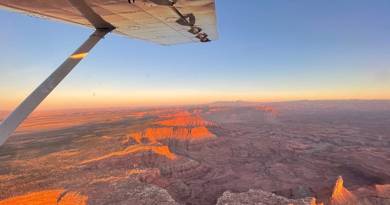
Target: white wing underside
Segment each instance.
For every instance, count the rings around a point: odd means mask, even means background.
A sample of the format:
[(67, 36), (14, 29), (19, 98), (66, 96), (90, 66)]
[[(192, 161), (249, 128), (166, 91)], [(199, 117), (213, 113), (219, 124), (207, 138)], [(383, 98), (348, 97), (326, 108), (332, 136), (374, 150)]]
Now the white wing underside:
[[(107, 22), (115, 27), (114, 33), (137, 39), (143, 40), (165, 45), (195, 42), (199, 42), (199, 38), (189, 31), (190, 27), (178, 23), (179, 16), (168, 6), (162, 5), (169, 0), (135, 0), (135, 2), (130, 4), (128, 0), (79, 0), (84, 2), (97, 14)], [(79, 10), (75, 8), (69, 0), (0, 0), (0, 7), (48, 19), (66, 22), (94, 28), (90, 21), (84, 17)], [(214, 0), (178, 0), (175, 6), (183, 15), (192, 14), (195, 18), (194, 26), (201, 28), (203, 34), (205, 32), (210, 40), (216, 40), (217, 36), (215, 10), (215, 4)]]
[(216, 39), (214, 0), (0, 0), (0, 7), (24, 13), (31, 15), (80, 25), (96, 29), (92, 35), (43, 82), (4, 120), (0, 123), (0, 146), (4, 144), (14, 131), (29, 115), (54, 89), (88, 53), (106, 34), (112, 31), (129, 37), (153, 42), (166, 45), (193, 42), (206, 42)]

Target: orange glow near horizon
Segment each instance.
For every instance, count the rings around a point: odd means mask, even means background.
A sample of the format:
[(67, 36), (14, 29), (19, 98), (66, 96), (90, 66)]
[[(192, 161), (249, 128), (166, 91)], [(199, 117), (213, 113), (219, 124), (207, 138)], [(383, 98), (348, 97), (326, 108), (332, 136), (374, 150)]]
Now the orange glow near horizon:
[[(212, 92), (182, 92), (168, 91), (155, 92), (149, 91), (132, 93), (131, 91), (121, 93), (121, 91), (101, 91), (94, 95), (84, 92), (74, 92), (54, 91), (38, 108), (43, 110), (50, 109), (96, 108), (115, 107), (150, 106), (164, 106), (187, 105), (201, 104), (210, 103), (216, 101), (237, 101), (235, 100), (262, 102), (284, 101), (305, 100), (347, 100), (351, 99), (370, 100), (390, 100), (390, 91), (386, 93), (382, 91), (372, 90), (358, 90), (352, 91), (348, 90), (326, 91), (317, 91), (281, 92), (279, 91), (238, 93)], [(14, 96), (8, 96), (4, 99), (0, 99), (0, 110), (11, 110), (21, 103), (25, 96), (14, 94)]]

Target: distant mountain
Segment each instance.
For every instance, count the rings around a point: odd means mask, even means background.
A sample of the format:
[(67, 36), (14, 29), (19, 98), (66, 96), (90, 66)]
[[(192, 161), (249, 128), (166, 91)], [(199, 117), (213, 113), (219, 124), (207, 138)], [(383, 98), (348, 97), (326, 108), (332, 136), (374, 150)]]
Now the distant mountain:
[(285, 110), (295, 110), (318, 111), (330, 111), (334, 110), (335, 111), (339, 110), (348, 111), (390, 111), (390, 100), (301, 100), (299, 101), (270, 102), (262, 102), (240, 101), (219, 101), (208, 104), (208, 106), (213, 107), (235, 107), (258, 106), (266, 106), (271, 107), (280, 111)]
[(280, 102), (271, 103), (267, 104), (270, 105), (281, 110), (295, 110), (318, 111), (359, 111), (390, 111), (390, 100), (319, 100), (313, 101), (306, 100), (302, 101), (298, 101)]
[(232, 107), (249, 106), (253, 106), (261, 104), (260, 102), (241, 101), (239, 100), (237, 101), (219, 101), (213, 102), (208, 104), (208, 106), (225, 106)]

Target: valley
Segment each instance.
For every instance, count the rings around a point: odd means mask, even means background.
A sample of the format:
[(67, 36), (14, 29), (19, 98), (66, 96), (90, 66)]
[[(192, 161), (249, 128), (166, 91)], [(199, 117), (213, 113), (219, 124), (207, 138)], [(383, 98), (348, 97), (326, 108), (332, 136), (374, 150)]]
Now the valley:
[(60, 202), (63, 197), (72, 198), (80, 204), (166, 204), (207, 205), (216, 204), (232, 198), (218, 198), (228, 196), (252, 196), (254, 192), (265, 197), (274, 197), (268, 193), (294, 200), (311, 197), (317, 199), (306, 203), (326, 204), (348, 204), (351, 197), (333, 202), (336, 179), (340, 185), (340, 175), (344, 182), (338, 190), (348, 189), (355, 202), (362, 196), (367, 205), (378, 198), (376, 205), (388, 203), (390, 178), (390, 102), (359, 102), (315, 102), (300, 102), (272, 103), (222, 102), (196, 106), (161, 108), (97, 110), (46, 113), (32, 116), (0, 150), (0, 204), (12, 201), (33, 199), (36, 194), (50, 195)]

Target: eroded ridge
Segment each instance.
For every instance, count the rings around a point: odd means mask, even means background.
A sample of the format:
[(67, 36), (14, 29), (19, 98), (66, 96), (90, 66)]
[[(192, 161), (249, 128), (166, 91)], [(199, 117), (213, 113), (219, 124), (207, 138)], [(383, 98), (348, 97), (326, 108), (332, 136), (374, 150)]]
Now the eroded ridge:
[[(55, 112), (51, 115), (35, 116), (34, 129), (27, 129), (11, 138), (0, 150), (0, 200), (14, 200), (15, 196), (27, 196), (34, 193), (57, 190), (61, 190), (44, 198), (61, 201), (70, 198), (87, 197), (88, 204), (98, 205), (113, 204), (154, 204), (158, 202), (169, 204), (191, 204), (214, 205), (225, 192), (230, 191), (232, 197), (248, 196), (233, 194), (256, 190), (248, 197), (258, 201), (279, 199), (288, 203), (307, 198), (315, 198), (317, 204), (332, 205), (385, 205), (389, 204), (390, 165), (389, 160), (389, 142), (390, 105), (373, 106), (369, 103), (345, 103), (341, 106), (336, 102), (311, 102), (273, 103), (220, 102), (206, 105), (166, 108), (63, 112)], [(67, 126), (58, 126), (57, 122), (63, 122)], [(257, 196), (258, 191), (267, 192)], [(48, 127), (46, 121), (53, 125)]]

